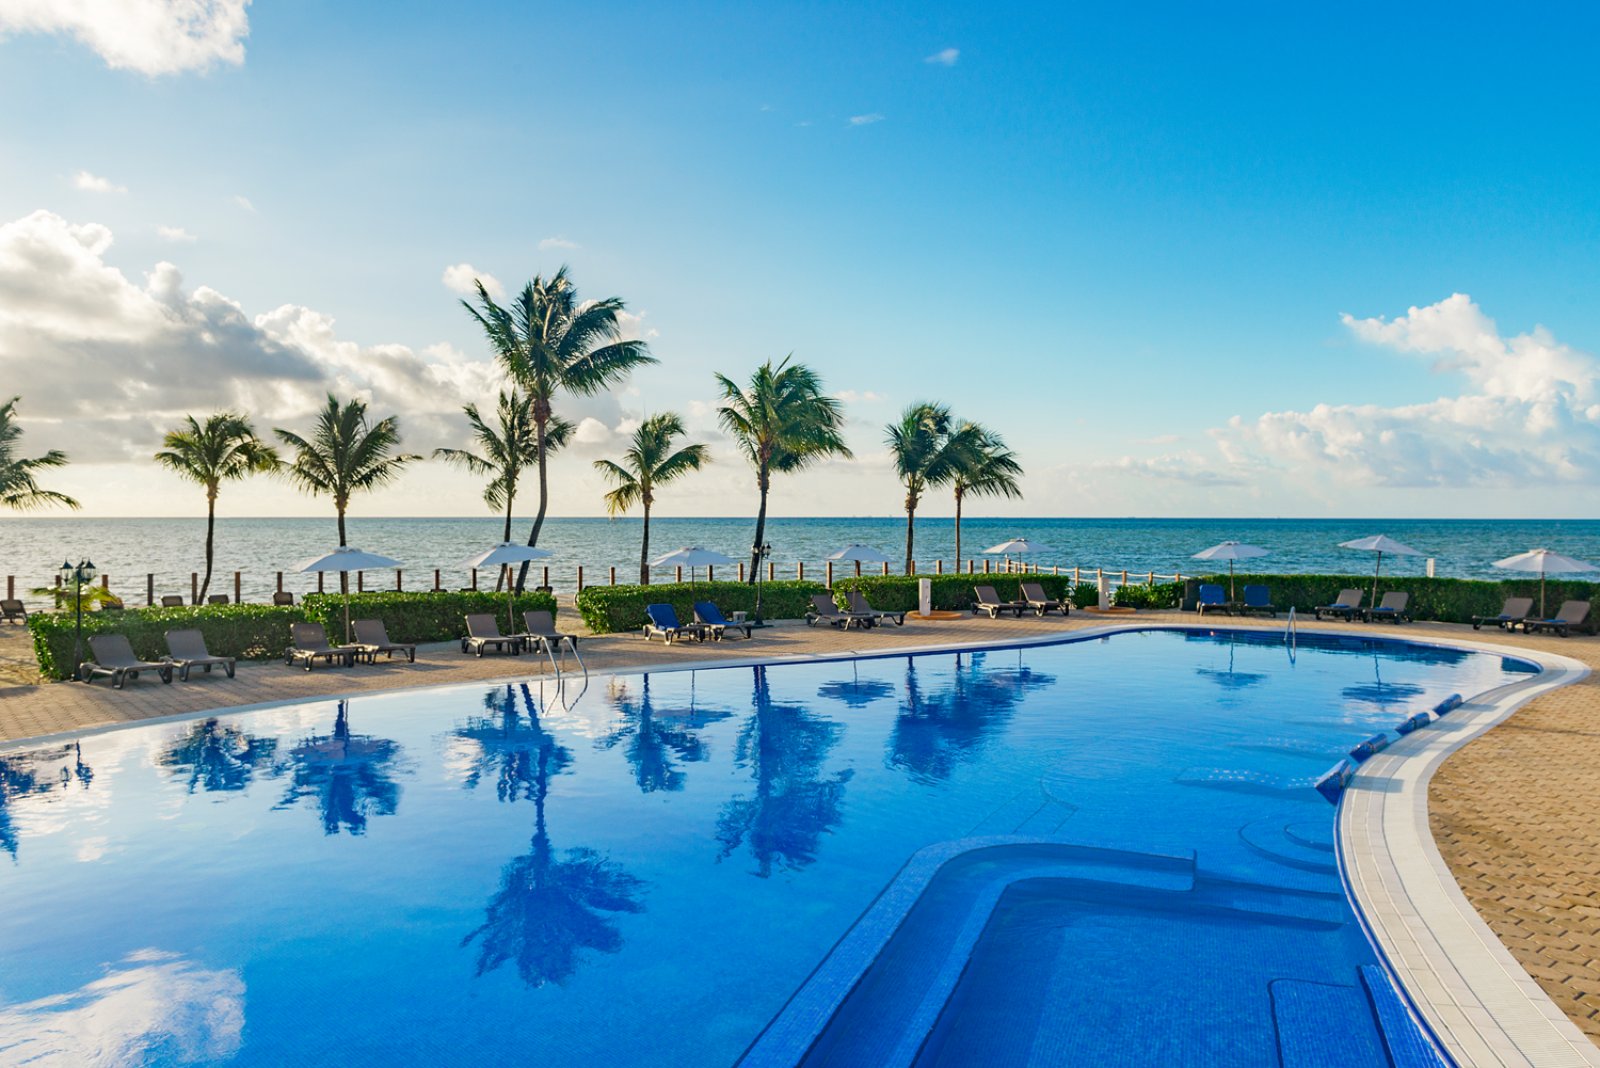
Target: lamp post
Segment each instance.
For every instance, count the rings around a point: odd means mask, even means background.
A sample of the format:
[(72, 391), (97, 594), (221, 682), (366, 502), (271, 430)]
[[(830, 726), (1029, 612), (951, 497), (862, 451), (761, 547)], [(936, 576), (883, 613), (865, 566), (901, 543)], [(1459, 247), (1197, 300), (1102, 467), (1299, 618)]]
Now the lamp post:
[(752, 550), (757, 559), (756, 572), (756, 584), (757, 594), (753, 618), (750, 622), (753, 627), (766, 627), (762, 614), (762, 592), (765, 569), (763, 565), (770, 556), (773, 549), (769, 542), (761, 545), (752, 546)]
[(85, 559), (75, 565), (65, 560), (59, 571), (63, 586), (71, 586), (75, 615), (75, 637), (74, 644), (73, 677), (81, 680), (81, 666), (83, 662), (82, 624), (84, 589), (92, 583), (97, 574), (96, 568), (91, 561)]

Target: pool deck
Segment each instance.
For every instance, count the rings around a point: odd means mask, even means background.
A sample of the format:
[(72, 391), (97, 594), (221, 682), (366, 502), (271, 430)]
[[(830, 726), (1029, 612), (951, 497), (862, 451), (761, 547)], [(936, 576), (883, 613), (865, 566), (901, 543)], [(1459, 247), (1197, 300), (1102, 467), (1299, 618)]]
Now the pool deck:
[[(1512, 635), (1445, 624), (1418, 623), (1397, 627), (1300, 622), (1305, 631), (1349, 631), (1539, 655), (1566, 674), (1512, 687), (1400, 742), (1365, 766), (1341, 814), (1347, 871), (1360, 905), (1429, 1024), (1445, 1037), (1462, 1065), (1600, 1065), (1600, 916), (1600, 672), (1600, 639)], [(534, 657), (466, 656), (451, 643), (421, 647), (417, 662), (306, 671), (279, 663), (242, 663), (234, 681), (217, 674), (167, 686), (145, 677), (123, 690), (70, 684), (14, 685), (0, 670), (0, 743), (200, 713), (386, 690), (526, 678), (549, 668)], [(593, 673), (662, 669), (693, 664), (819, 659), (943, 647), (1043, 640), (1092, 627), (1197, 624), (1193, 614), (1142, 612), (1132, 615), (919, 621), (862, 632), (784, 623), (758, 633), (756, 640), (667, 646), (627, 634), (583, 639), (584, 658)], [(22, 629), (0, 626), (0, 668), (31, 660)], [(1283, 621), (1216, 618), (1215, 625), (1282, 629)]]

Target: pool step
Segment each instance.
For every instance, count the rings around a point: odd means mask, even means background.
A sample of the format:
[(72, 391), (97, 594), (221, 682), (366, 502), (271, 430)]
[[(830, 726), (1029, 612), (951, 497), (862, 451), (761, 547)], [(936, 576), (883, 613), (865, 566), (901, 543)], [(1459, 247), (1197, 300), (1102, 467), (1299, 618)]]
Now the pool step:
[(1193, 901), (1200, 906), (1285, 920), (1296, 920), (1328, 927), (1344, 926), (1352, 918), (1342, 894), (1337, 892), (1281, 887), (1249, 882), (1239, 882), (1203, 878), (1197, 880)]
[[(1282, 1068), (1349, 1068), (1353, 1066), (1383, 1066), (1391, 1063), (1364, 988), (1281, 978), (1268, 984)], [(1343, 1027), (1329, 1027), (1329, 1020), (1347, 1021)]]
[(1335, 875), (1337, 868), (1333, 848), (1331, 818), (1325, 827), (1312, 821), (1301, 821), (1285, 825), (1279, 817), (1270, 817), (1244, 825), (1238, 832), (1241, 839), (1254, 852), (1277, 863), (1302, 870)]
[(1338, 745), (1332, 745), (1289, 737), (1262, 737), (1250, 741), (1235, 743), (1233, 748), (1248, 751), (1257, 751), (1301, 757), (1308, 759), (1326, 761), (1336, 759), (1344, 755), (1345, 748)]
[(1173, 781), (1181, 785), (1312, 802), (1322, 800), (1314, 789), (1315, 776), (1283, 776), (1251, 769), (1191, 767), (1178, 774)]
[(1392, 1062), (1398, 1068), (1446, 1068), (1446, 1063), (1415, 1021), (1388, 975), (1379, 966), (1365, 965), (1358, 970), (1378, 1020), (1382, 1037)]

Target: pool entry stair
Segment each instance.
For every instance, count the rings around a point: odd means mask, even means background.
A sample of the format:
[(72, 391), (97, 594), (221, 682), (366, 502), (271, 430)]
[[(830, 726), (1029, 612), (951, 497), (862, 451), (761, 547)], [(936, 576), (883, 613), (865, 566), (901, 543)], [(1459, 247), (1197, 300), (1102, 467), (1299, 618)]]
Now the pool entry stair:
[[(1252, 823), (1239, 831), (1247, 846), (1284, 865), (1282, 879), (1247, 881), (1204, 869), (1192, 852), (1150, 853), (1056, 837), (989, 836), (939, 843), (916, 852), (741, 1057), (740, 1068), (817, 1068), (824, 1065), (898, 1068), (962, 1062), (959, 1032), (1032, 1033), (1027, 1027), (1000, 1027), (984, 1013), (1017, 1011), (1009, 995), (990, 992), (980, 974), (987, 943), (1019, 938), (1037, 944), (1046, 937), (1031, 916), (1056, 917), (1076, 909), (1172, 918), (1202, 915), (1221, 931), (1237, 920), (1324, 933), (1337, 931), (1351, 923), (1340, 893), (1326, 887), (1333, 864), (1331, 828), (1313, 820), (1284, 823)], [(1265, 982), (1276, 1050), (1258, 1049), (1269, 1068), (1330, 1068), (1357, 1065), (1429, 1068), (1444, 1066), (1381, 969), (1369, 966), (1350, 975), (1348, 984), (1306, 981), (1290, 974)], [(1061, 961), (1045, 953), (1001, 951), (1008, 983), (1040, 994), (1033, 1045), (1061, 1038), (1061, 1026), (1086, 1007), (1076, 1002), (1052, 1003), (1045, 994)], [(992, 1048), (981, 1054), (986, 1063), (1078, 1063), (1090, 1053), (1030, 1050), (1026, 1057)], [(1137, 1056), (1109, 1053), (1122, 1063), (1162, 1063), (1148, 1050)]]

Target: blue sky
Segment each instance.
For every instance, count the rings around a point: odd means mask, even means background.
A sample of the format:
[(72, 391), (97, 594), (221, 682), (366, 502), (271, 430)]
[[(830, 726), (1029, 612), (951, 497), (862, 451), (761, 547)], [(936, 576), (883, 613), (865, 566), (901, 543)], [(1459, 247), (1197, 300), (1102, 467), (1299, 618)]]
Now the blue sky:
[[(794, 352), (847, 398), (858, 459), (781, 482), (773, 504), (780, 514), (893, 514), (900, 500), (881, 450), (881, 426), (906, 402), (934, 398), (1004, 431), (1028, 467), (1028, 501), (996, 510), (1064, 515), (1201, 514), (1585, 515), (1599, 505), (1600, 428), (1595, 85), (1588, 51), (1600, 18), (1580, 5), (1517, 14), (1486, 7), (1155, 6), (1133, 10), (917, 5), (483, 5), (466, 18), (446, 4), (214, 4), (211, 25), (177, 26), (98, 0), (74, 23), (41, 0), (0, 0), (0, 99), (33, 103), (0, 111), (0, 389), (21, 394), (32, 444), (67, 448), (77, 463), (55, 480), (98, 514), (187, 514), (192, 494), (142, 460), (180, 413), (241, 404), (264, 425), (298, 425), (328, 385), (400, 412), (413, 448), (459, 443), (458, 405), (493, 388), (484, 348), (443, 276), (462, 263), (511, 287), (567, 262), (587, 296), (621, 295), (661, 361), (615, 397), (571, 407), (589, 431), (557, 470), (556, 514), (600, 512), (590, 459), (611, 454), (642, 412), (674, 407), (717, 450), (719, 463), (662, 497), (665, 514), (742, 514), (752, 509), (749, 477), (714, 433), (712, 371), (741, 376), (762, 359)], [(473, 514), (475, 487), (433, 464), (363, 506), (367, 514)], [(326, 510), (266, 482), (225, 496), (234, 515)]]

